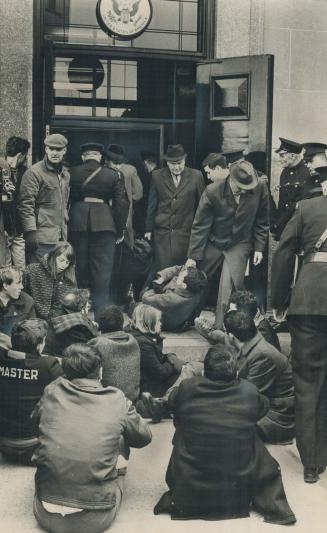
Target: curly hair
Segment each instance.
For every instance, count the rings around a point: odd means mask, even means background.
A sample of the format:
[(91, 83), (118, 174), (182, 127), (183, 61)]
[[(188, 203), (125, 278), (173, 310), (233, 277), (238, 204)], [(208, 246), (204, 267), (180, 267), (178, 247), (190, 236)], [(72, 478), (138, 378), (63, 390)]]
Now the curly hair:
[(237, 362), (235, 353), (231, 348), (223, 344), (218, 344), (209, 348), (204, 360), (204, 375), (209, 379), (213, 381), (232, 381), (236, 378), (237, 372)]
[(196, 293), (199, 292), (204, 289), (207, 285), (207, 278), (206, 274), (202, 271), (197, 269), (196, 267), (188, 267), (187, 271), (187, 275), (185, 276), (184, 281), (189, 291)]
[(19, 153), (23, 153), (21, 154), (26, 155), (30, 147), (30, 143), (27, 139), (20, 137), (14, 136), (12, 136), (7, 140), (6, 145), (6, 156), (13, 157), (17, 155)]

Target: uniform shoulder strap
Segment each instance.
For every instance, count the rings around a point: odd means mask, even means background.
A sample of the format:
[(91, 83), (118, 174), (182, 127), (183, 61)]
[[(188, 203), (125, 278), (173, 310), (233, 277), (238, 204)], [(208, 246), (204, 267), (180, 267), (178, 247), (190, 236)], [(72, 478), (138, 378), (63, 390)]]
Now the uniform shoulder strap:
[(102, 168), (100, 165), (96, 170), (91, 173), (85, 180), (82, 185), (82, 188), (84, 188), (102, 169)]
[(316, 251), (319, 251), (321, 247), (325, 242), (327, 239), (327, 228), (322, 234), (316, 243), (314, 248), (315, 248)]

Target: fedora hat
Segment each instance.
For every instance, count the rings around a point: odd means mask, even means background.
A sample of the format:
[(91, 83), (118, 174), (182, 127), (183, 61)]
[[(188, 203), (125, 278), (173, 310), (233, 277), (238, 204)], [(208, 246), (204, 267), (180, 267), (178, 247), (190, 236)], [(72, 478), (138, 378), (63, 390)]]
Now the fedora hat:
[(246, 161), (242, 161), (234, 163), (230, 166), (230, 175), (239, 188), (245, 190), (252, 190), (257, 186), (258, 182), (258, 178), (253, 166), (250, 162)]
[(178, 144), (174, 145), (168, 145), (166, 153), (163, 157), (167, 161), (175, 162), (184, 159), (187, 155), (187, 154), (184, 150), (183, 146), (181, 144)]
[(107, 158), (111, 160), (115, 163), (127, 163), (128, 159), (125, 153), (123, 146), (118, 144), (110, 144), (108, 146), (105, 154)]

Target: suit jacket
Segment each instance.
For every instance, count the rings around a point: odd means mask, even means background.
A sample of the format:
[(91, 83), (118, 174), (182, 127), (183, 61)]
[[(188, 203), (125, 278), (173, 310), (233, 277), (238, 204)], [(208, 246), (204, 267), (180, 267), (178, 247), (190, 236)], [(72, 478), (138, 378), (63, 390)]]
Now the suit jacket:
[(146, 229), (149, 232), (154, 232), (154, 239), (155, 255), (157, 263), (157, 271), (170, 266), (181, 264), (185, 262), (193, 220), (198, 205), (204, 188), (204, 184), (203, 177), (200, 171), (186, 167), (182, 173), (180, 183), (176, 189), (169, 168), (165, 168), (152, 172), (152, 178), (147, 212)]
[(267, 185), (263, 179), (259, 178), (258, 187), (241, 195), (239, 205), (235, 200), (230, 187), (230, 177), (207, 186), (202, 196), (193, 223), (188, 253), (188, 257), (198, 261), (203, 259), (208, 240), (220, 250), (227, 250), (239, 243), (244, 242), (251, 243), (256, 251), (264, 251), (268, 237), (269, 223), (269, 199)]
[[(96, 160), (87, 160), (85, 163), (71, 168), (71, 186), (70, 199), (71, 205), (69, 215), (69, 231), (89, 231), (93, 232), (102, 231), (110, 231), (121, 236), (125, 228), (129, 208), (129, 204), (124, 185), (117, 172), (106, 167), (102, 167)], [(85, 180), (98, 168), (101, 168), (100, 172), (84, 187), (82, 186)], [(100, 199), (105, 203), (88, 203), (83, 201), (85, 197), (92, 197)]]
[(258, 392), (255, 386), (243, 380), (237, 380), (230, 382), (212, 381), (202, 375), (183, 381), (178, 388), (174, 388), (169, 396), (168, 404), (173, 413), (176, 430), (173, 440), (173, 449), (167, 473), (166, 480), (171, 491), (175, 509), (183, 514), (195, 517), (203, 515), (218, 518), (234, 518), (248, 515), (249, 504), (254, 490), (254, 473), (256, 457), (255, 444), (255, 424), (268, 410), (268, 400)]
[(267, 414), (268, 419), (272, 420), (275, 424), (284, 427), (294, 427), (294, 389), (291, 365), (287, 357), (276, 349), (262, 337), (259, 331), (255, 337), (243, 345), (238, 362), (239, 377), (247, 380), (254, 384), (262, 394), (268, 397), (270, 404), (270, 408)]
[[(327, 281), (327, 263), (305, 263), (306, 257), (313, 252), (316, 243), (327, 227), (327, 196), (321, 196), (315, 198), (304, 200), (299, 203), (294, 215), (287, 225), (283, 233), (278, 247), (274, 255), (272, 265), (271, 290), (271, 301), (273, 308), (284, 310), (289, 306), (288, 315), (327, 315), (327, 301), (326, 297)], [(291, 292), (293, 277), (295, 253), (302, 249), (304, 253), (304, 260), (294, 287)], [(319, 250), (327, 252), (327, 241)]]

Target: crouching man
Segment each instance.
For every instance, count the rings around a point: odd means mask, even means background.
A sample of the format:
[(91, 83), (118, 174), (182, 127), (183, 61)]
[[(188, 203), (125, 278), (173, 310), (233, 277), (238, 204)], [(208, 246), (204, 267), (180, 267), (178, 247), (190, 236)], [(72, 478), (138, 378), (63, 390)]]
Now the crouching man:
[(233, 352), (225, 345), (217, 345), (209, 349), (204, 362), (204, 376), (198, 376), (185, 380), (171, 392), (168, 401), (174, 415), (175, 433), (173, 440), (173, 449), (166, 476), (169, 492), (165, 493), (154, 509), (155, 515), (167, 511), (173, 519), (228, 519), (248, 516), (251, 502), (255, 510), (264, 516), (266, 522), (278, 524), (289, 524), (297, 521), (288, 504), (282, 482), (279, 465), (270, 455), (256, 434), (256, 423), (269, 409), (269, 400), (260, 394), (254, 385), (237, 377), (237, 364)]
[(93, 347), (81, 344), (74, 344), (66, 349), (63, 360), (63, 369), (66, 374), (47, 388), (34, 415), (39, 419), (39, 445), (33, 457), (37, 469), (35, 478), (36, 492), (34, 503), (34, 514), (41, 527), (48, 531), (65, 533), (99, 533), (109, 528), (119, 509), (123, 492), (122, 473), (118, 467), (117, 462), (120, 451), (130, 446), (138, 448), (146, 446), (151, 440), (151, 433), (146, 423), (136, 412), (131, 403), (120, 390), (113, 387), (104, 388), (101, 384), (101, 359)]

